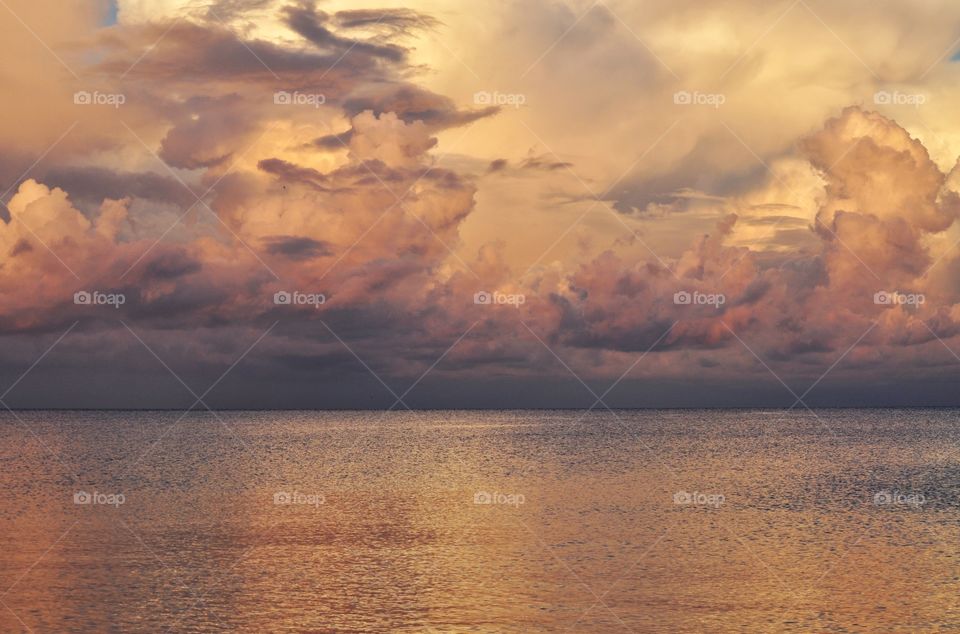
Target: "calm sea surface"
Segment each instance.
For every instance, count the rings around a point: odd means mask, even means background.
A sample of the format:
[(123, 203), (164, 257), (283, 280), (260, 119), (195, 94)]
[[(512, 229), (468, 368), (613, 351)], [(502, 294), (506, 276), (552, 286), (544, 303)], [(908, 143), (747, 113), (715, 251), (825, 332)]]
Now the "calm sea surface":
[(960, 412), (954, 410), (677, 411), (565, 412), (204, 412), (25, 412), (0, 414), (0, 632), (750, 632), (903, 632), (960, 631)]

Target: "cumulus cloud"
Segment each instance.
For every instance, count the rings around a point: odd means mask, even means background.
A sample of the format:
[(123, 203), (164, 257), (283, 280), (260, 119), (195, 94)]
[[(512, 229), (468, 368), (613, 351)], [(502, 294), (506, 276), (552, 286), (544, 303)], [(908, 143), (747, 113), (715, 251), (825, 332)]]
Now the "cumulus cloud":
[[(869, 330), (865, 344), (887, 355), (899, 348), (932, 342), (933, 336), (950, 337), (956, 332), (957, 294), (932, 287), (926, 272), (937, 258), (957, 259), (947, 244), (935, 250), (930, 239), (952, 227), (957, 216), (955, 193), (948, 184), (948, 177), (930, 159), (922, 144), (889, 118), (857, 108), (848, 108), (798, 145), (823, 189), (812, 196), (817, 214), (805, 231), (819, 240), (815, 252), (764, 260), (756, 251), (726, 244), (740, 219), (730, 214), (674, 261), (629, 261), (611, 250), (584, 265), (568, 278), (567, 288), (550, 296), (555, 314), (552, 325), (557, 339), (569, 345), (614, 350), (646, 350), (676, 321), (669, 335), (657, 343), (658, 349), (723, 348), (726, 355), (743, 354), (736, 332), (747, 338), (773, 362), (840, 353)], [(674, 303), (673, 294), (679, 292), (724, 295), (722, 305), (697, 307)], [(876, 293), (897, 293), (924, 296), (920, 304), (877, 303)], [(784, 184), (773, 176), (766, 186), (778, 191)], [(784, 221), (773, 208), (770, 216), (777, 225)]]

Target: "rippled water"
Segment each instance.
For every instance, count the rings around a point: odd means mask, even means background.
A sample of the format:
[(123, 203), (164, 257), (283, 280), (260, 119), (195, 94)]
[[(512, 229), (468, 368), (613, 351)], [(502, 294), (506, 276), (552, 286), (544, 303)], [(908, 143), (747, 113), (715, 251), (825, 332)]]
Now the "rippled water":
[(195, 414), (144, 412), (24, 412), (0, 417), (0, 631), (67, 632), (71, 631), (556, 632), (910, 632), (960, 629), (960, 427), (956, 410), (826, 410), (807, 412), (693, 410), (622, 412), (230, 412)]

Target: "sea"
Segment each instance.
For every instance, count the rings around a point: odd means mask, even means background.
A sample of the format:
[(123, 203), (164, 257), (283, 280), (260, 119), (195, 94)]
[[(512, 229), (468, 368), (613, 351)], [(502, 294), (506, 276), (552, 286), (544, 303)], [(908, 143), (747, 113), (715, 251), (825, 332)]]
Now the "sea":
[(960, 411), (951, 409), (799, 409), (789, 410), (265, 411), (7, 411), (0, 414), (0, 632), (874, 632), (960, 632)]

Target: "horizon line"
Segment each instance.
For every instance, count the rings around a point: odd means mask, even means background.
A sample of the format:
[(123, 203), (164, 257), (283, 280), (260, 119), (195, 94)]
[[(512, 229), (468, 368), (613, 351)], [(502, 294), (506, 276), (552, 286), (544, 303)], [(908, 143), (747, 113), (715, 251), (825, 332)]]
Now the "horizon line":
[[(201, 414), (215, 412), (379, 412), (383, 413), (438, 412), (444, 411), (459, 412), (552, 411), (593, 412), (602, 413), (607, 410), (618, 411), (715, 411), (719, 410), (742, 411), (780, 411), (789, 412), (795, 410), (802, 412), (803, 408), (780, 406), (672, 406), (663, 407), (650, 406), (646, 407), (619, 407), (599, 408), (577, 407), (421, 407), (404, 409), (382, 408), (239, 408), (214, 408), (206, 409), (188, 408), (95, 408), (73, 407), (27, 407), (23, 408), (11, 407), (5, 409), (10, 412), (193, 412)], [(960, 409), (960, 405), (833, 405), (829, 406), (810, 406), (809, 410), (883, 410)]]

